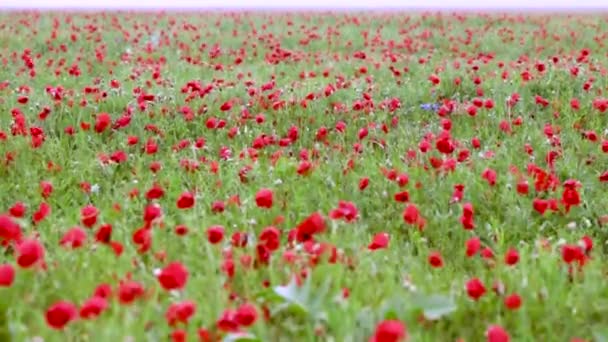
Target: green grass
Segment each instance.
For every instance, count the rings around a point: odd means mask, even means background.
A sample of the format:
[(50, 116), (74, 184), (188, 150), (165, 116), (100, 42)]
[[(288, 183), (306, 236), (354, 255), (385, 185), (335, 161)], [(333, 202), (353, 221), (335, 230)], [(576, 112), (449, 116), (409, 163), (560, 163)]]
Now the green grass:
[[(607, 116), (593, 108), (592, 102), (606, 91), (606, 55), (601, 40), (608, 28), (605, 17), (598, 15), (441, 14), (283, 13), (0, 13), (0, 80), (9, 82), (0, 92), (0, 128), (7, 136), (0, 143), (0, 212), (7, 212), (17, 200), (27, 204), (26, 217), (17, 220), (25, 237), (37, 237), (46, 249), (46, 268), (22, 269), (17, 265), (12, 241), (0, 258), (17, 270), (11, 287), (0, 288), (0, 340), (29, 341), (38, 336), (47, 341), (166, 341), (173, 330), (163, 316), (171, 302), (193, 300), (197, 311), (184, 328), (193, 341), (199, 328), (207, 328), (219, 338), (230, 337), (215, 326), (224, 311), (250, 302), (257, 307), (258, 321), (244, 330), (261, 341), (367, 341), (380, 321), (391, 317), (403, 321), (411, 341), (481, 341), (488, 326), (501, 324), (515, 341), (568, 341), (574, 337), (600, 341), (607, 339), (606, 230), (600, 223), (608, 208), (607, 185), (597, 178), (607, 170), (608, 155), (599, 146), (606, 140)], [(146, 296), (130, 305), (121, 305), (115, 295), (98, 319), (73, 321), (60, 333), (45, 323), (45, 310), (59, 299), (81, 305), (100, 283), (108, 283), (115, 289), (128, 275), (146, 288)], [(337, 248), (337, 262), (330, 262), (328, 253), (315, 262), (305, 246), (288, 243), (288, 232), (315, 211), (323, 214), (328, 228), (314, 240)], [(131, 235), (141, 227), (146, 192), (156, 183), (166, 192), (157, 202), (163, 209), (162, 223), (153, 226), (151, 250), (141, 254)], [(80, 209), (89, 203), (99, 208), (99, 220), (82, 249), (68, 250), (58, 243), (67, 230), (80, 224)], [(420, 106), (450, 98), (456, 105), (451, 115), (451, 137), (458, 147), (450, 157), (435, 150), (435, 138), (442, 130), (441, 116)], [(581, 205), (540, 215), (532, 209), (533, 198), (561, 198), (564, 180), (580, 180)], [(190, 274), (186, 287), (174, 294), (163, 291), (153, 273), (173, 260), (185, 264)], [(255, 258), (261, 230), (273, 224), (281, 231), (280, 247), (272, 253), (269, 263), (243, 268), (241, 258)], [(561, 254), (562, 243), (576, 244), (585, 235), (595, 242), (586, 265), (570, 276)], [(31, 136), (11, 136), (12, 108), (22, 111), (28, 127), (39, 126), (46, 139), (38, 149), (31, 146)], [(394, 193), (406, 190), (427, 223), (421, 230), (403, 221), (404, 204), (393, 200)], [(525, 171), (531, 162), (559, 179), (555, 191), (535, 192), (534, 179)], [(115, 121), (133, 107), (130, 126), (94, 133), (95, 115), (106, 111)], [(291, 127), (298, 126), (299, 138), (288, 146), (271, 144), (250, 155), (254, 139), (262, 135), (284, 138)], [(460, 150), (470, 149), (470, 157), (451, 172), (434, 171), (429, 158), (455, 158)], [(496, 255), (492, 261), (465, 256), (465, 242), (476, 235)], [(113, 225), (111, 240), (125, 246), (118, 258), (109, 246), (93, 241), (100, 223)], [(341, 200), (355, 203), (359, 218), (351, 223), (328, 217)], [(484, 282), (488, 292), (477, 302), (468, 298), (464, 284), (475, 276)], [(215, 85), (209, 94), (191, 99), (180, 90), (191, 81)], [(268, 210), (256, 207), (255, 193), (264, 187), (274, 191), (274, 206)], [(460, 224), (463, 202), (473, 204), (475, 229), (466, 231)], [(186, 190), (197, 193), (194, 209), (179, 210), (174, 202)], [(494, 100), (494, 109), (480, 108), (474, 118), (465, 112), (475, 97)], [(219, 246), (207, 242), (206, 229), (221, 224), (227, 234)], [(372, 252), (367, 247), (375, 233), (389, 233), (389, 247)], [(35, 226), (30, 219), (42, 201), (50, 204), (52, 214)], [(409, 175), (409, 183), (401, 188), (382, 174), (385, 168)], [(303, 149), (308, 151), (313, 170), (305, 177), (296, 172)], [(559, 127), (561, 146), (551, 146), (543, 130), (547, 124)], [(102, 164), (99, 157), (121, 150), (128, 154), (127, 162)], [(523, 305), (515, 312), (504, 307), (504, 296), (520, 293)], [(234, 232), (246, 232), (250, 238), (245, 248), (229, 247)], [(182, 139), (193, 141), (204, 137), (206, 147), (172, 150)], [(143, 111), (138, 108), (136, 88), (156, 97)], [(229, 249), (237, 269), (231, 279), (221, 269)], [(505, 266), (504, 253), (515, 247), (521, 258), (516, 266)], [(20, 56), (29, 48), (37, 75), (31, 77)], [(462, 203), (449, 204), (455, 184), (465, 185)], [(426, 258), (438, 250), (444, 258), (443, 268), (432, 268)], [(374, 109), (357, 111), (351, 108), (368, 93)], [(486, 167), (497, 171), (497, 183), (491, 187), (481, 176)], [(498, 128), (501, 121), (523, 120), (509, 135)], [(47, 86), (64, 88), (63, 98), (56, 102), (44, 91)], [(47, 200), (40, 195), (40, 181), (49, 181), (55, 189)], [(225, 129), (207, 129), (206, 123), (211, 116), (226, 121)], [(530, 194), (520, 196), (514, 188), (521, 179), (529, 180)], [(19, 86), (29, 87), (27, 104), (17, 104)], [(199, 113), (189, 122), (179, 112), (184, 105)], [(303, 287), (279, 288), (306, 273)], [(291, 55), (275, 64), (268, 62), (281, 48)], [(149, 138), (159, 145), (155, 155), (142, 151)], [(433, 134), (427, 154), (418, 151), (425, 135)], [(188, 173), (181, 164), (186, 160), (199, 162), (198, 170)], [(545, 158), (550, 151), (560, 152), (552, 171)], [(600, 137), (596, 143), (582, 138), (582, 132), (593, 130)], [(314, 138), (322, 125), (330, 131), (324, 143)], [(93, 86), (108, 95), (99, 99), (83, 90)], [(504, 102), (515, 92), (522, 98), (512, 109)], [(225, 201), (225, 212), (215, 214), (211, 209), (215, 201)], [(173, 230), (179, 223), (189, 227), (188, 235), (180, 237)], [(233, 152), (230, 160), (221, 160), (219, 152), (224, 145)], [(221, 56), (211, 60), (208, 53), (213, 45), (221, 46)], [(545, 109), (534, 102), (537, 94), (551, 101)], [(391, 112), (386, 105), (392, 98), (400, 99), (400, 107)], [(52, 108), (47, 120), (37, 119), (43, 106)], [(70, 77), (68, 69), (77, 62), (82, 75)], [(261, 93), (260, 86), (275, 79), (275, 89)], [(592, 51), (586, 61), (575, 61), (583, 48)], [(505, 294), (492, 292), (494, 282), (504, 283)], [(156, 37), (161, 44), (148, 52), (145, 45)], [(442, 82), (434, 87), (428, 79), (431, 74), (438, 74)], [(228, 112), (219, 107), (228, 100), (238, 101)], [(97, 191), (83, 193), (80, 183), (87, 182)], [(524, 83), (520, 75), (528, 69), (535, 77)], [(338, 89), (328, 97), (322, 93), (330, 83)], [(245, 166), (251, 168), (244, 183), (238, 176)], [(319, 95), (304, 106), (300, 104), (310, 92)], [(584, 82), (594, 77), (592, 91), (583, 91)], [(579, 98), (581, 110), (571, 109), (570, 99)], [(360, 192), (359, 181), (368, 176), (370, 185)], [(273, 110), (272, 101), (285, 100), (285, 107)], [(343, 134), (334, 129), (339, 120), (347, 124)], [(163, 166), (156, 174), (149, 170), (155, 160)], [(138, 136), (138, 145), (127, 146), (128, 136)], [(366, 126), (370, 134), (360, 141), (358, 131)], [(352, 58), (355, 51), (365, 51), (366, 60)], [(547, 71), (536, 72), (535, 62), (544, 62)], [(471, 147), (472, 137), (480, 138), (481, 149)], [(266, 121), (258, 124), (252, 117), (263, 112)], [(230, 204), (228, 199), (238, 194), (241, 205)], [(578, 77), (571, 76), (570, 67), (580, 66)], [(284, 254), (294, 253), (296, 262), (288, 263)], [(119, 89), (110, 88), (112, 78), (121, 82)], [(253, 119), (241, 119), (245, 106)], [(316, 73), (316, 77), (300, 78), (300, 73)], [(483, 80), (479, 87), (472, 82), (474, 75)], [(524, 144), (532, 146), (533, 155), (526, 154)], [(69, 125), (75, 128), (73, 136), (64, 132)], [(340, 298), (344, 288), (349, 290), (349, 298)], [(267, 97), (281, 89), (277, 100)], [(102, 62), (95, 51), (106, 51)], [(48, 170), (50, 161), (61, 170)], [(239, 133), (228, 138), (231, 127)], [(394, 77), (390, 67), (402, 72)], [(262, 308), (272, 313), (266, 320)], [(157, 126), (157, 134), (145, 125)], [(15, 159), (4, 163), (8, 153)], [(364, 65), (368, 74), (357, 72)]]

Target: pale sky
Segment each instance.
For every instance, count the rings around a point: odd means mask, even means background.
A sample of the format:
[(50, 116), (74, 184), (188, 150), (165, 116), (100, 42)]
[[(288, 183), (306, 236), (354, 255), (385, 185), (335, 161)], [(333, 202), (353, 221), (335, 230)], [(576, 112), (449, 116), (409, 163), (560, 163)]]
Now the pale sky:
[(77, 8), (84, 9), (89, 8), (93, 9), (146, 8), (164, 8), (168, 9), (175, 8), (225, 8), (229, 9), (248, 8), (304, 8), (313, 9), (336, 8), (380, 8), (427, 9), (456, 8), (467, 9), (551, 9), (608, 9), (608, 0), (458, 0), (140, 0), (0, 0), (0, 8)]

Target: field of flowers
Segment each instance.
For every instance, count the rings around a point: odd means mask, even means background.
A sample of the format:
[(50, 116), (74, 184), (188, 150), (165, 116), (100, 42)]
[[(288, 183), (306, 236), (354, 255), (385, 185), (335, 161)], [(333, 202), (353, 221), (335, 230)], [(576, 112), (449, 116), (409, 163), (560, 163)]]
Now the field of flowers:
[(608, 17), (596, 15), (401, 13), (74, 13), (0, 12), (0, 341), (518, 341), (608, 341), (608, 195), (608, 53)]

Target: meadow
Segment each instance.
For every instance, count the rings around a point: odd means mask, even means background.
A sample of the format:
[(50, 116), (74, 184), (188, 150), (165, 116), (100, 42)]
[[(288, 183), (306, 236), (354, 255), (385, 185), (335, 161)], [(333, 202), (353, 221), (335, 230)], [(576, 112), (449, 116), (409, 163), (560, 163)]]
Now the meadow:
[(278, 12), (1, 12), (0, 21), (0, 341), (381, 341), (608, 341), (608, 246), (608, 77), (608, 17), (601, 14)]

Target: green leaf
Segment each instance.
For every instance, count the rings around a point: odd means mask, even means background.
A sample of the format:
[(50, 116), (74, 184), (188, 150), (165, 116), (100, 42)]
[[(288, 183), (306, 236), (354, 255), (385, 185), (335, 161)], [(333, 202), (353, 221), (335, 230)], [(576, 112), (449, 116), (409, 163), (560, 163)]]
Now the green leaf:
[(316, 289), (312, 289), (312, 284), (311, 277), (307, 277), (303, 285), (298, 286), (295, 276), (286, 286), (277, 286), (273, 288), (273, 295), (284, 301), (284, 303), (276, 307), (275, 311), (291, 310), (298, 313), (303, 314), (317, 320), (326, 320), (328, 315), (322, 310), (324, 305), (327, 301), (327, 297), (330, 291), (331, 285), (331, 280), (327, 278), (320, 288)]
[(297, 306), (307, 311), (306, 308), (308, 293), (307, 284), (300, 287), (297, 284), (296, 279), (294, 276), (291, 281), (285, 286), (278, 286), (274, 287), (274, 293), (280, 297), (287, 302)]
[(457, 307), (455, 303), (452, 298), (446, 296), (434, 294), (432, 295), (417, 295), (412, 297), (412, 304), (416, 307), (422, 310), (424, 315), (426, 319), (431, 320), (437, 320), (455, 311), (456, 311)]
[(266, 288), (256, 293), (254, 296), (256, 299), (261, 300), (265, 302), (275, 302), (280, 301), (284, 298), (275, 293), (274, 289), (270, 289)]
[(409, 306), (408, 302), (405, 301), (403, 296), (396, 296), (392, 298), (383, 302), (382, 306), (379, 312), (381, 317), (385, 319), (399, 319), (402, 312), (405, 308)]

